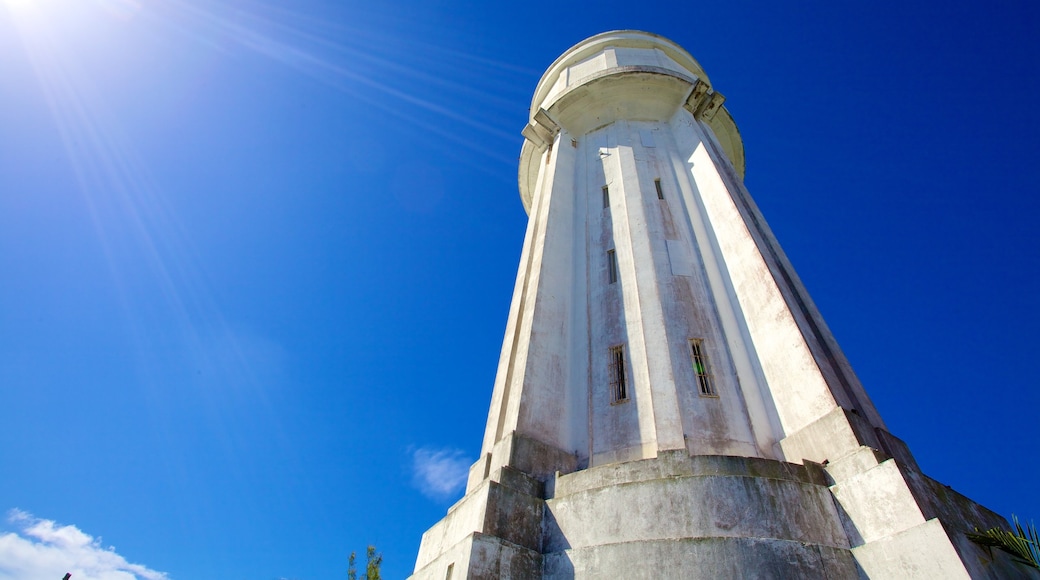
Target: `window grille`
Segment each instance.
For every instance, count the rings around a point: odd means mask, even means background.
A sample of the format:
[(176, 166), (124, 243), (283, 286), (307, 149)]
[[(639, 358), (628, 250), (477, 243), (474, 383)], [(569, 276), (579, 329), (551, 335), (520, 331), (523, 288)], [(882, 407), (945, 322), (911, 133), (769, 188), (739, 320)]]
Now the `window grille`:
[(702, 396), (713, 397), (718, 396), (708, 364), (707, 358), (704, 353), (702, 345), (703, 339), (691, 339), (690, 341), (693, 369), (696, 375), (700, 394)]
[(610, 348), (609, 355), (609, 375), (612, 403), (620, 403), (628, 400), (627, 376), (626, 367), (624, 345), (619, 345)]
[(612, 249), (607, 251), (609, 276), (609, 283), (612, 284), (616, 283), (618, 279), (618, 265), (615, 250)]
[(602, 189), (603, 208), (605, 209), (609, 208), (610, 203), (609, 196), (609, 190), (608, 186), (603, 186)]
[(661, 183), (661, 181), (658, 177), (654, 182), (658, 199), (663, 200), (664, 196)]

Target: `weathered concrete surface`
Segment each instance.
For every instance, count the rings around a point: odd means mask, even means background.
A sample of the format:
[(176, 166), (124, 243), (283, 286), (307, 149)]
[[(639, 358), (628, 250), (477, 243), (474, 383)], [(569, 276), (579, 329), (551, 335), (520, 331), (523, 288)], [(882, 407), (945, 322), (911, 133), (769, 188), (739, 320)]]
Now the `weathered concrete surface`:
[(509, 466), (498, 469), (449, 509), (446, 516), (423, 535), (415, 569), (417, 573), (446, 558), (452, 562), (466, 560), (468, 552), (466, 546), (471, 545), (476, 534), (494, 538), (518, 553), (530, 552), (536, 555), (540, 552), (542, 520), (544, 508), (544, 486), (537, 480)]
[[(899, 533), (856, 547), (853, 551), (867, 577), (873, 579), (944, 579), (955, 580), (972, 578), (959, 558), (948, 539), (947, 534), (938, 520), (930, 520)], [(1000, 578), (1013, 578), (1014, 576), (998, 576), (989, 577)]]
[[(647, 33), (624, 31), (596, 36), (570, 50), (548, 70), (535, 91), (521, 162), (521, 189), (530, 217), (481, 453), (483, 465), (472, 472), (471, 487), (498, 465), (517, 465), (502, 455), (502, 442), (514, 432), (576, 457), (571, 469), (656, 457), (659, 452), (684, 449), (691, 455), (738, 455), (793, 461), (833, 461), (863, 445), (882, 448), (873, 433), (883, 424), (741, 181), (725, 142), (740, 141), (735, 129), (722, 135), (712, 123), (725, 111), (697, 62), (674, 43)], [(713, 389), (701, 393), (690, 351), (691, 340), (703, 351)], [(622, 347), (624, 366), (619, 380), (609, 354)], [(616, 400), (610, 388), (620, 380), (626, 385), (623, 400)]]
[(801, 461), (806, 459), (819, 463), (836, 461), (864, 446), (878, 449), (882, 447), (879, 441), (874, 427), (857, 414), (841, 407), (835, 407), (814, 421), (791, 433), (779, 442), (785, 458), (791, 461)]
[(449, 510), (448, 516), (425, 534), (413, 578), (443, 578), (451, 565), (453, 578), (592, 578), (616, 576), (656, 578), (707, 577), (707, 571), (716, 570), (723, 577), (748, 577), (789, 577), (842, 577), (856, 567), (822, 471), (811, 467), (755, 458), (712, 456), (690, 457), (683, 449), (654, 458), (603, 466), (552, 476), (545, 487), (515, 469), (501, 468)]
[(890, 434), (743, 183), (743, 148), (736, 126), (696, 60), (668, 39), (636, 31), (618, 31), (595, 36), (566, 51), (548, 70), (537, 86), (520, 159), (520, 196), (530, 215), (480, 457), (470, 470), (466, 496), (424, 535), (415, 570), (416, 578), (457, 578), (718, 578), (1003, 578), (1029, 575), (1002, 554), (991, 554), (966, 540), (965, 531), (1007, 524), (998, 516), (923, 475), (905, 443)]
[(545, 556), (543, 579), (568, 580), (575, 578), (604, 579), (620, 578), (656, 580), (665, 579), (711, 580), (722, 579), (744, 580), (771, 579), (852, 579), (863, 578), (847, 550), (807, 545), (797, 542), (748, 538), (700, 538), (646, 541), (571, 550)]
[(1003, 554), (993, 554), (969, 541), (966, 534), (977, 528), (1008, 527), (1003, 518), (951, 489), (921, 474), (915, 463), (909, 467), (875, 449), (865, 447), (827, 466), (826, 471), (833, 481), (831, 489), (856, 560), (870, 578), (1040, 578), (1040, 574), (1027, 570)]
[(606, 465), (551, 476), (543, 483), (513, 468), (501, 467), (450, 509), (447, 516), (424, 535), (413, 579), (443, 579), (450, 565), (453, 578), (837, 578), (1039, 578), (998, 552), (991, 554), (968, 541), (964, 533), (975, 527), (1005, 525), (1001, 517), (877, 451), (865, 447), (835, 465), (797, 464), (757, 458), (717, 456), (690, 457), (683, 450), (661, 453), (659, 457)]
[(490, 580), (507, 579), (532, 579), (541, 577), (542, 557), (538, 552), (521, 547), (495, 537), (475, 532), (414, 573), (410, 578), (417, 580), (445, 580), (451, 570), (450, 579)]
[[(730, 540), (741, 542), (748, 537), (758, 539), (753, 550), (765, 559), (773, 542), (783, 546), (777, 554), (791, 555), (790, 542), (813, 554), (818, 545), (845, 551), (844, 558), (851, 563), (849, 545), (827, 486), (814, 483), (804, 467), (767, 460), (712, 456), (691, 458), (683, 451), (666, 453), (658, 458), (597, 467), (557, 478), (554, 497), (546, 501), (542, 549), (545, 554), (583, 550), (581, 558), (617, 560), (611, 550), (627, 551), (630, 545), (657, 542), (663, 546), (676, 539), (690, 540), (703, 539), (711, 542), (682, 544), (708, 554), (714, 551), (730, 555), (743, 549), (723, 547)], [(776, 561), (769, 568), (781, 569), (785, 565)], [(715, 562), (702, 561), (702, 565), (713, 566)], [(790, 568), (792, 574), (801, 568)], [(661, 549), (676, 550), (675, 546)]]

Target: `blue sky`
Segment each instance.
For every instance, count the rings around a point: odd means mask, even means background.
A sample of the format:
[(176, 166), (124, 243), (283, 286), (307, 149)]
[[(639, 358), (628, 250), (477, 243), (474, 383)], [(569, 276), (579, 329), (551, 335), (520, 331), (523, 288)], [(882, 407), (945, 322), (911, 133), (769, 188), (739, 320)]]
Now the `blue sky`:
[(1039, 519), (1037, 434), (1040, 266), (1036, 219), (1040, 205), (1039, 13), (1032, 3), (642, 2), (528, 3), (199, 0), (0, 0), (0, 515), (0, 578), (60, 578), (74, 560), (84, 569), (76, 578), (295, 579), (345, 577), (347, 554), (373, 543), (384, 553), (387, 578), (410, 572), (421, 535), (460, 494), (456, 477), (478, 453), (526, 220), (516, 188), (516, 164), (531, 94), (542, 71), (566, 48), (592, 34), (618, 28), (644, 29), (674, 39), (699, 59), (739, 125), (747, 152), (747, 184), (893, 433), (907, 441), (926, 473), (1003, 514)]

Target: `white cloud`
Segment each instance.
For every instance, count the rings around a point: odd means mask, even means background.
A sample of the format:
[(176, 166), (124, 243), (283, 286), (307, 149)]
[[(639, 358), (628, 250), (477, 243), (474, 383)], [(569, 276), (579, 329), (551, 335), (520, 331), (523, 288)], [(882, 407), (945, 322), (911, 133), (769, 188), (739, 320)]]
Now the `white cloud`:
[(460, 450), (450, 449), (441, 449), (421, 448), (413, 452), (413, 475), (416, 486), (426, 495), (434, 499), (441, 500), (449, 499), (465, 487), (470, 463)]
[(59, 580), (67, 573), (72, 573), (72, 580), (169, 580), (167, 575), (141, 565), (129, 563), (111, 547), (102, 547), (100, 538), (95, 538), (83, 532), (73, 525), (61, 525), (51, 520), (39, 519), (26, 512), (17, 509), (9, 511), (8, 521), (16, 527), (16, 532), (0, 533), (0, 580)]

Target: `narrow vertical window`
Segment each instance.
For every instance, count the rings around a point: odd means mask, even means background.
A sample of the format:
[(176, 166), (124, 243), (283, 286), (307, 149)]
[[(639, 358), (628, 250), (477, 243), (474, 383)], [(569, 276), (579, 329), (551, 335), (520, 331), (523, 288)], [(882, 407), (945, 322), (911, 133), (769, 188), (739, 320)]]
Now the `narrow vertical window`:
[(445, 580), (452, 580), (454, 565), (454, 563), (450, 563), (448, 567), (447, 568), (446, 573)]
[(603, 208), (605, 209), (609, 208), (610, 203), (609, 194), (609, 190), (608, 186), (603, 186), (602, 189)]
[(661, 183), (661, 181), (658, 177), (654, 182), (658, 199), (663, 200), (664, 196)]
[(610, 348), (609, 355), (609, 374), (612, 403), (618, 403), (628, 400), (627, 377), (624, 345), (618, 345)]
[(701, 396), (713, 397), (718, 396), (714, 385), (706, 357), (703, 350), (703, 339), (691, 339), (690, 341), (692, 362), (694, 371), (698, 382), (699, 392)]
[(618, 268), (616, 254), (615, 250), (612, 249), (607, 251), (608, 263), (608, 271), (609, 283), (612, 284), (616, 283), (618, 279)]

